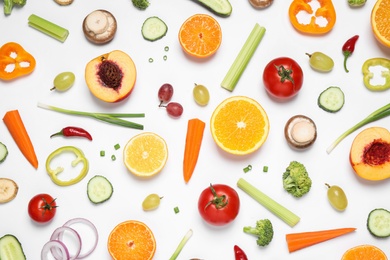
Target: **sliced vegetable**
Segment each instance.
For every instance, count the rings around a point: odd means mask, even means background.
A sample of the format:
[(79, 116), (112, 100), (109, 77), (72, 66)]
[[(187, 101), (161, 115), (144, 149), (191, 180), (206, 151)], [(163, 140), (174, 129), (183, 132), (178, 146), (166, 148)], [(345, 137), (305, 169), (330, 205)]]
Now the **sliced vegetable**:
[(356, 228), (338, 228), (340, 229), (321, 230), (319, 231), (303, 232), (286, 234), (286, 240), (289, 252), (291, 253), (296, 251), (316, 244), (335, 238), (346, 234), (352, 232), (356, 230)]
[(34, 71), (36, 65), (36, 61), (34, 57), (28, 52), (19, 44), (15, 42), (9, 42), (5, 44), (0, 48), (0, 79), (5, 80), (12, 80), (22, 76), (28, 75)]
[(66, 29), (34, 14), (33, 14), (29, 16), (28, 21), (28, 25), (33, 28), (57, 40), (61, 42), (65, 42), (70, 32)]
[(0, 142), (0, 163), (4, 162), (5, 160), (8, 155), (8, 150), (6, 145)]
[(342, 134), (327, 148), (327, 152), (328, 154), (346, 137), (358, 129), (367, 124), (378, 120), (388, 116), (390, 115), (390, 103), (376, 110), (370, 114), (365, 118), (353, 126)]
[(187, 232), (180, 242), (178, 246), (173, 254), (169, 259), (169, 260), (173, 260), (177, 259), (178, 255), (179, 255), (183, 248), (191, 237), (193, 233), (192, 229), (191, 229), (187, 231)]
[(175, 206), (177, 207), (174, 207), (174, 210), (175, 214), (178, 214), (180, 211), (179, 207)]
[(58, 132), (51, 135), (50, 138), (57, 136), (72, 137), (82, 137), (87, 138), (87, 139), (92, 141), (92, 137), (85, 129), (78, 127), (70, 126), (62, 129)]
[(192, 175), (198, 160), (200, 150), (204, 132), (205, 124), (204, 122), (197, 118), (188, 120), (186, 139), (184, 154), (183, 167), (183, 174), (185, 182), (188, 183)]
[(376, 208), (369, 213), (367, 220), (367, 227), (369, 231), (373, 236), (382, 238), (389, 237), (390, 237), (390, 213), (387, 209), (381, 208)]
[(38, 103), (38, 107), (45, 109), (54, 111), (66, 114), (73, 115), (89, 117), (102, 121), (107, 123), (126, 127), (138, 129), (142, 130), (144, 126), (136, 123), (120, 119), (120, 117), (130, 118), (141, 117), (145, 117), (145, 113), (136, 113), (138, 114), (130, 113), (95, 113), (79, 111), (65, 109), (43, 104), (42, 103)]
[(254, 53), (263, 37), (266, 31), (265, 28), (256, 23), (254, 27), (248, 37), (230, 68), (227, 73), (221, 84), (221, 86), (229, 91), (233, 91), (242, 74), (244, 70), (247, 66)]
[[(369, 90), (374, 91), (382, 91), (386, 90), (390, 88), (390, 60), (385, 58), (374, 58), (366, 60), (362, 66), (363, 80), (364, 84)], [(369, 70), (374, 67), (379, 66), (384, 68), (385, 69), (381, 71), (381, 76), (384, 80), (384, 84), (378, 84), (374, 85), (374, 84), (370, 82), (373, 80), (375, 74)]]
[(95, 204), (99, 204), (104, 202), (111, 198), (111, 197), (113, 193), (113, 187), (111, 183), (106, 177), (100, 175), (96, 175), (90, 179), (87, 185), (87, 194), (90, 201)]
[[(54, 230), (54, 231), (50, 239), (50, 241), (59, 241), (63, 243), (63, 242), (59, 237), (61, 233), (61, 236), (64, 232), (71, 233), (75, 239), (76, 245), (77, 245), (75, 254), (71, 254), (65, 244), (64, 245), (70, 256), (69, 260), (70, 259), (79, 259), (81, 258), (77, 258), (81, 252), (82, 244), (81, 238), (78, 232), (77, 233), (74, 229), (67, 226), (61, 226)], [(52, 248), (52, 250), (51, 251), (55, 259), (60, 259), (61, 256), (58, 251), (54, 250), (59, 248)]]
[(273, 0), (249, 0), (249, 2), (254, 8), (259, 9), (263, 9), (269, 6), (273, 3)]
[(5, 178), (0, 178), (0, 204), (8, 202), (12, 200), (16, 197), (19, 188), (15, 181), (11, 180), (13, 179)]
[(141, 30), (143, 38), (149, 41), (154, 41), (158, 40), (162, 38), (167, 34), (168, 28), (164, 21), (160, 18), (156, 16), (152, 16), (152, 17), (147, 18), (144, 22)]
[(62, 257), (63, 258), (58, 258), (56, 259), (62, 260), (66, 260), (70, 259), (69, 251), (63, 242), (56, 240), (51, 240), (44, 244), (44, 245), (41, 251), (41, 260), (48, 260), (49, 258), (48, 254), (54, 250), (59, 250)]
[[(57, 149), (51, 153), (48, 157), (46, 161), (46, 170), (48, 174), (54, 183), (60, 186), (67, 186), (75, 184), (79, 182), (87, 175), (89, 168), (89, 163), (83, 152), (79, 148), (72, 146), (64, 146)], [(62, 154), (68, 152), (73, 153), (76, 157), (71, 163), (71, 167), (76, 167), (79, 163), (83, 163), (83, 167), (80, 171), (79, 175), (69, 180), (65, 180), (59, 179), (57, 175), (58, 175), (64, 171), (64, 167), (59, 166), (54, 169), (51, 168), (51, 163), (54, 158)]]
[(38, 160), (34, 148), (21, 117), (18, 110), (12, 110), (7, 112), (3, 118), (3, 120), (14, 140), (22, 153), (34, 168), (38, 169)]
[(317, 102), (319, 107), (325, 111), (333, 113), (338, 112), (344, 105), (345, 101), (345, 97), (343, 92), (340, 87), (332, 86), (326, 89), (322, 92), (320, 94)]
[(292, 227), (296, 225), (300, 221), (300, 217), (299, 217), (289, 210), (271, 198), (267, 195), (256, 188), (252, 184), (241, 178), (237, 181), (237, 186), (270, 211), (290, 226)]
[(193, 0), (208, 9), (215, 14), (220, 16), (223, 17), (227, 17), (231, 15), (233, 9), (232, 6), (228, 0)]
[(16, 260), (14, 259), (21, 260), (26, 259), (22, 246), (19, 240), (15, 236), (10, 234), (7, 234), (0, 238), (0, 259), (5, 260)]

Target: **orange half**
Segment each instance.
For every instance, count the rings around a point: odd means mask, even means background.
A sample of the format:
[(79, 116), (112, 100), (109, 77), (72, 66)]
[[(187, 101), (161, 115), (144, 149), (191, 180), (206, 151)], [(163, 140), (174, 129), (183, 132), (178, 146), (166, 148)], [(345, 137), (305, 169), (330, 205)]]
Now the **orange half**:
[(361, 245), (348, 249), (343, 255), (341, 259), (342, 260), (367, 260), (371, 259), (380, 260), (387, 260), (387, 256), (386, 255), (382, 250), (375, 246), (366, 244), (368, 245)]
[(385, 46), (390, 47), (390, 0), (377, 0), (372, 10), (371, 15), (371, 26), (374, 34), (377, 40)]

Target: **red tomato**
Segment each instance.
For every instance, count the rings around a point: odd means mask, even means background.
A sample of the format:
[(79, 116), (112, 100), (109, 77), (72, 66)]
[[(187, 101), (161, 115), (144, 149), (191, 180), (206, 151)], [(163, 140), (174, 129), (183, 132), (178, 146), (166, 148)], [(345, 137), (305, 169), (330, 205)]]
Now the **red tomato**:
[(44, 223), (50, 221), (55, 216), (57, 207), (55, 199), (53, 199), (53, 197), (48, 194), (37, 194), (37, 195), (33, 197), (30, 201), (28, 205), (28, 213), (31, 218), (35, 221), (40, 223)]
[(275, 98), (281, 100), (285, 100), (289, 99), (293, 97), (298, 93), (302, 86), (303, 82), (303, 72), (301, 68), (297, 62), (290, 58), (286, 57), (279, 57), (269, 62), (266, 66), (263, 73), (263, 80), (265, 88), (270, 95)]
[(238, 214), (240, 206), (240, 202), (239, 197), (237, 193), (234, 189), (229, 186), (221, 184), (215, 185), (210, 185), (210, 187), (204, 189), (200, 195), (198, 202), (198, 209), (200, 214), (204, 220), (208, 223), (213, 225), (220, 226), (227, 224), (234, 220)]

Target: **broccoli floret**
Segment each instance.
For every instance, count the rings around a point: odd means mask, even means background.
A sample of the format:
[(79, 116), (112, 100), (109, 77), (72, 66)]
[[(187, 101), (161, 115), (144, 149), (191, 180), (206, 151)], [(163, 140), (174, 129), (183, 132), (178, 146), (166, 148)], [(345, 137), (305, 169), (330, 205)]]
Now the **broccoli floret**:
[(4, 0), (4, 4), (3, 9), (4, 7), (4, 14), (9, 15), (10, 15), (15, 4), (16, 5), (21, 6), (21, 7), (25, 5), (27, 1), (28, 0)]
[(137, 8), (141, 10), (145, 10), (149, 5), (151, 3), (147, 0), (132, 0), (133, 5)]
[(257, 245), (262, 246), (262, 247), (266, 246), (272, 241), (274, 232), (272, 224), (270, 220), (268, 219), (261, 219), (256, 222), (256, 226), (254, 227), (250, 226), (246, 226), (242, 229), (245, 233), (253, 235), (257, 237)]
[(286, 169), (286, 170), (283, 174), (283, 186), (286, 191), (295, 197), (299, 198), (300, 197), (309, 192), (311, 188), (312, 182), (310, 178), (304, 165), (296, 161), (292, 161)]

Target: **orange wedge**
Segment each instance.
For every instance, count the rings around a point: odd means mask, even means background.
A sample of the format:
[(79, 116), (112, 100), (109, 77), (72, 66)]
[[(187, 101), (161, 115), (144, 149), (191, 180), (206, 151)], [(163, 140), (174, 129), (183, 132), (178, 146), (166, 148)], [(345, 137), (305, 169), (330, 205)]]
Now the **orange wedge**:
[(377, 0), (372, 10), (371, 15), (371, 24), (373, 32), (377, 40), (385, 46), (390, 47), (390, 29), (389, 31), (390, 25), (390, 0)]
[(182, 48), (185, 52), (191, 56), (199, 58), (205, 58), (210, 56), (214, 54), (219, 48), (221, 44), (222, 38), (222, 33), (221, 28), (219, 24), (216, 19), (209, 15), (203, 14), (195, 14), (187, 19), (182, 25), (179, 31), (179, 41)]
[(151, 177), (155, 175), (161, 171), (164, 167), (168, 158), (168, 148), (166, 143), (164, 139), (158, 135), (154, 133), (150, 132), (145, 132), (135, 136), (130, 139), (124, 148), (123, 153), (123, 160), (125, 165), (130, 172), (135, 175), (139, 177)]
[(135, 220), (129, 220), (121, 223), (116, 226), (110, 233), (108, 239), (108, 251), (112, 258), (116, 260), (148, 260), (153, 259), (156, 249), (156, 241), (153, 233), (149, 227), (145, 223)]
[(253, 99), (243, 96), (234, 96), (226, 99), (217, 106), (213, 113), (210, 121), (211, 133), (214, 140), (221, 149), (229, 153), (236, 155), (244, 155), (249, 154), (259, 149), (265, 142), (268, 136), (270, 126), (267, 114), (261, 105)]
[(375, 246), (366, 244), (367, 245), (361, 245), (348, 249), (343, 255), (341, 259), (342, 260), (367, 260), (371, 259), (380, 260), (387, 260), (387, 256), (386, 255), (382, 250)]

